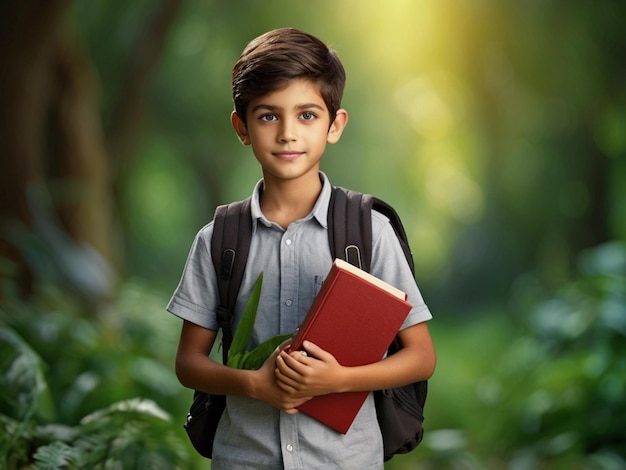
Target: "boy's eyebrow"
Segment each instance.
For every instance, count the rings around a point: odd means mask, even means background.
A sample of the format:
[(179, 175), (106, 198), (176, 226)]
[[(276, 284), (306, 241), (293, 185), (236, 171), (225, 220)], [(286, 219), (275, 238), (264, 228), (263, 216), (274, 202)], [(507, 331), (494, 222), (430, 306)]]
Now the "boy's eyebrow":
[[(283, 109), (279, 106), (261, 103), (253, 107), (251, 111), (254, 112), (260, 110), (277, 111)], [(296, 106), (295, 108), (298, 110), (315, 108), (320, 110), (324, 112), (324, 107), (318, 104), (314, 103), (305, 103)]]

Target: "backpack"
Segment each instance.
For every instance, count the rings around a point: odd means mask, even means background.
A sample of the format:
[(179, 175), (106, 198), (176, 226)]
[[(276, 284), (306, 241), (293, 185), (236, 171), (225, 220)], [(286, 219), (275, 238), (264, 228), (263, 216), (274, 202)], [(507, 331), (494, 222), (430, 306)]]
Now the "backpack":
[[(412, 272), (414, 275), (414, 262), (405, 231), (397, 212), (385, 202), (372, 196), (334, 186), (328, 209), (328, 237), (332, 259), (340, 258), (366, 271), (370, 271), (372, 251), (372, 233), (371, 214), (372, 208), (386, 216), (391, 222)], [(232, 339), (233, 313), (248, 255), (252, 231), (250, 207), (250, 198), (216, 208), (211, 246), (211, 253), (217, 276), (220, 301), (218, 320), (222, 334), (222, 355), (225, 364)], [(423, 436), (423, 411), (427, 393), (427, 380), (392, 389), (375, 391), (374, 395), (378, 421), (383, 439), (385, 462), (397, 454), (407, 453), (419, 445)], [(213, 442), (218, 423), (226, 403), (225, 396), (194, 391), (194, 399), (187, 417), (185, 428), (193, 445), (201, 455), (211, 459)], [(397, 335), (388, 349), (389, 356), (401, 348)]]

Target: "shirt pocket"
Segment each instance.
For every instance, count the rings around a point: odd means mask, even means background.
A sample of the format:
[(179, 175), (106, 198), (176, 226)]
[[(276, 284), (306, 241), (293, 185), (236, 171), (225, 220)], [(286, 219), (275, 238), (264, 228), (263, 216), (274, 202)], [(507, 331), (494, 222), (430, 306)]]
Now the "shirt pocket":
[(325, 280), (325, 276), (317, 275), (315, 275), (314, 278), (313, 293), (315, 297), (319, 292)]
[(301, 303), (299, 313), (299, 325), (303, 321), (305, 316), (313, 303), (322, 286), (325, 279), (325, 275), (314, 275), (308, 279), (306, 283), (301, 283)]

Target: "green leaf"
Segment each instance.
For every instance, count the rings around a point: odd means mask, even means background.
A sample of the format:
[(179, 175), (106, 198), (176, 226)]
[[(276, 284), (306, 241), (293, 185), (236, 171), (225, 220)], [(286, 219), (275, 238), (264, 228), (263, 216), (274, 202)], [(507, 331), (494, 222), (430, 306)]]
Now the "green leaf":
[(81, 449), (62, 442), (57, 441), (45, 446), (39, 447), (35, 453), (34, 457), (36, 464), (36, 468), (48, 468), (52, 469), (71, 468), (76, 468), (78, 463), (82, 461), (82, 454)]
[(256, 281), (243, 313), (242, 317), (235, 332), (233, 340), (228, 356), (227, 366), (239, 369), (254, 370), (258, 369), (280, 344), (291, 337), (291, 335), (280, 335), (269, 339), (259, 345), (251, 351), (246, 351), (255, 323), (262, 287), (263, 273), (260, 273)]
[(255, 321), (262, 288), (263, 273), (261, 272), (258, 277), (253, 288), (243, 313), (242, 319), (239, 323), (234, 335), (232, 344), (228, 356), (227, 365), (231, 367), (236, 367), (231, 361), (231, 357), (235, 357), (236, 355), (245, 353), (254, 325)]
[(247, 354), (240, 368), (248, 370), (256, 370), (260, 368), (268, 357), (272, 354), (277, 347), (285, 341), (292, 337), (291, 333), (286, 335), (280, 335), (269, 339), (260, 344)]
[(43, 374), (41, 360), (28, 344), (24, 341), (10, 328), (0, 325), (0, 413), (18, 420), (27, 420), (35, 413), (40, 396), (46, 389), (47, 385)]
[(238, 353), (233, 355), (229, 354), (229, 357), (227, 363), (228, 366), (233, 368), (240, 369), (242, 368), (243, 359), (244, 353)]

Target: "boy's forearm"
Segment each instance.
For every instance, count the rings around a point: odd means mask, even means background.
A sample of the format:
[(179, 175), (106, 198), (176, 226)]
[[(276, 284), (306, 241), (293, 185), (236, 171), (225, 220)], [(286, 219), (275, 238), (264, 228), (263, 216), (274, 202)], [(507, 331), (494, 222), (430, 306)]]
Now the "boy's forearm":
[(268, 404), (289, 413), (297, 412), (296, 407), (307, 399), (295, 398), (288, 393), (283, 392), (278, 386), (274, 375), (275, 363), (275, 356), (273, 354), (259, 370), (245, 370), (228, 367), (202, 356), (186, 361), (184, 365), (177, 364), (177, 373), (182, 384), (195, 390), (200, 390), (208, 393), (224, 395), (239, 395), (263, 401)]
[(214, 394), (231, 395), (242, 395), (251, 396), (254, 392), (255, 388), (254, 374), (250, 371), (231, 368), (214, 361), (206, 357), (186, 358), (178, 358), (176, 369), (177, 375), (182, 385), (192, 389)]
[(417, 381), (426, 380), (432, 376), (434, 365), (430, 360), (422, 360), (410, 351), (405, 349), (378, 362), (362, 366), (346, 367), (344, 380), (342, 380), (340, 392), (357, 391), (369, 391), (393, 388)]
[(188, 321), (184, 321), (177, 353), (175, 366), (176, 374), (181, 384), (188, 388), (214, 394), (254, 396), (258, 388), (256, 384), (260, 381), (252, 371), (240, 370), (228, 367), (209, 358), (208, 355), (212, 348), (217, 334), (216, 330), (206, 329)]

